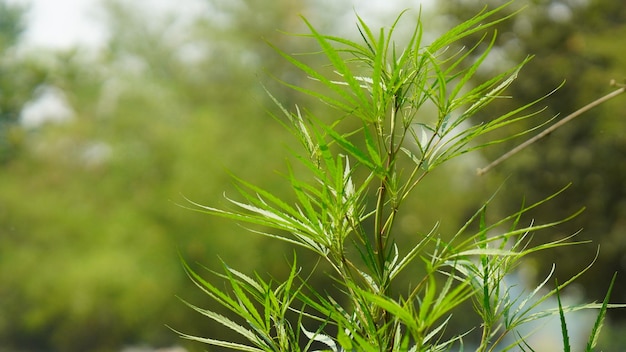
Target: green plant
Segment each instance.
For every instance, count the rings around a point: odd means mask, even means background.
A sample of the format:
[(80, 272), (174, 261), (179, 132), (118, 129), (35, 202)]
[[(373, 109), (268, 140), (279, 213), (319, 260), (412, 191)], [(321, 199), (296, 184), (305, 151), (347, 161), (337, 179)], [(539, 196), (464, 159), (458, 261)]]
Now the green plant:
[[(337, 112), (337, 117), (328, 121), (296, 106), (293, 113), (272, 97), (284, 116), (282, 121), (302, 143), (303, 152), (294, 156), (308, 174), (302, 176), (290, 165), (287, 177), (296, 198), (292, 203), (248, 182), (235, 177), (241, 200), (229, 199), (235, 209), (221, 209), (192, 202), (192, 209), (259, 227), (253, 231), (310, 250), (331, 269), (329, 273), (340, 292), (339, 296), (317, 291), (307, 284), (308, 274), (303, 272), (294, 256), (289, 276), (282, 280), (266, 279), (260, 274), (249, 276), (224, 264), (224, 274), (214, 273), (231, 286), (224, 291), (184, 264), (192, 280), (211, 298), (234, 314), (235, 319), (186, 303), (192, 308), (243, 336), (247, 344), (181, 334), (185, 338), (240, 351), (307, 351), (323, 346), (327, 351), (442, 351), (462, 346), (467, 331), (444, 335), (454, 310), (466, 302), (472, 302), (480, 322), (475, 329), (481, 332), (478, 351), (492, 351), (498, 348), (529, 347), (516, 331), (520, 325), (545, 316), (587, 308), (601, 308), (600, 322), (608, 305), (587, 304), (537, 312), (537, 305), (554, 295), (588, 269), (552, 290), (542, 292), (548, 278), (526, 296), (514, 296), (503, 280), (530, 253), (572, 244), (571, 237), (534, 247), (531, 243), (532, 233), (570, 219), (563, 219), (551, 223), (522, 225), (522, 215), (561, 193), (530, 205), (523, 205), (519, 211), (495, 222), (487, 219), (488, 200), (452, 237), (439, 236), (436, 228), (420, 236), (412, 248), (402, 253), (396, 243), (394, 225), (405, 202), (428, 174), (448, 160), (522, 134), (499, 139), (487, 138), (491, 132), (537, 114), (531, 110), (541, 99), (479, 124), (470, 120), (478, 111), (499, 97), (514, 80), (526, 61), (474, 87), (468, 84), (487, 57), (496, 37), (484, 34), (472, 49), (453, 51), (457, 40), (484, 31), (507, 18), (497, 18), (502, 7), (482, 12), (427, 44), (423, 43), (423, 27), (419, 21), (405, 47), (399, 49), (392, 38), (402, 15), (388, 29), (375, 33), (358, 17), (358, 26), (363, 43), (319, 33), (305, 18), (310, 33), (333, 68), (329, 76), (275, 47), (278, 53), (323, 87), (324, 92), (283, 82), (297, 91), (318, 98)], [(417, 268), (424, 274), (401, 292), (394, 284), (400, 273)], [(505, 337), (511, 335), (514, 341), (504, 346)], [(435, 113), (429, 116), (428, 111), (434, 107)]]

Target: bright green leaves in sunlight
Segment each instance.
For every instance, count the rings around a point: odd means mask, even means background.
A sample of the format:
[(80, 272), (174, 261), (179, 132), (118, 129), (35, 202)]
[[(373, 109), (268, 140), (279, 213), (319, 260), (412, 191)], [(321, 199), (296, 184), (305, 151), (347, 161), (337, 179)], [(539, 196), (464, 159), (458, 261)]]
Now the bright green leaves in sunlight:
[[(356, 17), (361, 42), (320, 33), (305, 19), (310, 34), (298, 36), (303, 40), (314, 39), (329, 66), (317, 68), (275, 47), (279, 54), (313, 80), (314, 87), (282, 82), (299, 92), (319, 99), (337, 114), (323, 117), (296, 105), (292, 111), (270, 94), (280, 113), (275, 118), (295, 135), (302, 147), (284, 177), (294, 193), (291, 199), (277, 197), (272, 191), (235, 177), (239, 196), (226, 198), (232, 207), (223, 209), (191, 202), (193, 210), (227, 218), (252, 227), (251, 231), (310, 250), (319, 258), (315, 265), (299, 264), (294, 256), (287, 279), (264, 279), (264, 273), (248, 276), (227, 266), (219, 277), (230, 286), (224, 290), (210, 283), (185, 264), (189, 276), (213, 301), (229, 310), (237, 318), (232, 318), (188, 304), (201, 313), (239, 334), (248, 344), (182, 335), (207, 344), (245, 351), (307, 351), (322, 348), (339, 351), (440, 351), (462, 346), (469, 331), (446, 331), (455, 311), (465, 302), (474, 302), (476, 330), (482, 332), (475, 343), (479, 352), (525, 345), (524, 339), (514, 335), (521, 324), (539, 317), (598, 305), (569, 307), (538, 313), (533, 309), (557, 291), (535, 297), (547, 280), (527, 296), (514, 296), (504, 280), (516, 268), (522, 258), (537, 251), (573, 244), (568, 238), (533, 247), (532, 233), (552, 227), (570, 218), (551, 223), (522, 225), (522, 216), (557, 195), (542, 200), (494, 222), (487, 217), (487, 202), (453, 237), (440, 235), (437, 228), (414, 238), (412, 248), (398, 248), (397, 216), (412, 211), (404, 203), (431, 171), (449, 159), (515, 136), (489, 140), (487, 134), (537, 114), (530, 110), (541, 99), (485, 121), (473, 121), (476, 113), (497, 99), (505, 97), (504, 92), (514, 81), (527, 60), (477, 85), (470, 85), (492, 49), (496, 34), (487, 32), (506, 17), (498, 17), (504, 7), (483, 11), (429, 43), (424, 43), (424, 29), (419, 17), (407, 40), (396, 39), (400, 25), (410, 12), (403, 12), (389, 28), (373, 31), (362, 18)], [(319, 268), (325, 266), (336, 290), (319, 291), (306, 282)], [(457, 41), (478, 33), (474, 47), (456, 48)], [(400, 273), (413, 277), (408, 286), (397, 287)]]

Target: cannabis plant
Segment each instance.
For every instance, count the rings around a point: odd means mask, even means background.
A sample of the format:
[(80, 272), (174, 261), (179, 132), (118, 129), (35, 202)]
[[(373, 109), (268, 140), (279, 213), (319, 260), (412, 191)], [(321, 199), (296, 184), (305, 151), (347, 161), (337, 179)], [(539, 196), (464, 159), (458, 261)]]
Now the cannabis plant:
[[(396, 46), (394, 37), (403, 14), (387, 29), (373, 30), (357, 15), (360, 42), (320, 33), (304, 18), (310, 32), (302, 37), (315, 40), (331, 68), (317, 68), (275, 47), (277, 53), (312, 79), (313, 87), (283, 83), (301, 93), (319, 99), (335, 112), (334, 118), (320, 117), (302, 106), (286, 107), (270, 95), (279, 108), (276, 118), (290, 130), (302, 145), (285, 177), (294, 194), (291, 202), (247, 181), (235, 178), (239, 196), (226, 198), (233, 206), (228, 210), (191, 202), (190, 208), (243, 223), (259, 234), (311, 251), (327, 269), (323, 274), (331, 277), (338, 293), (318, 292), (306, 281), (313, 273), (302, 268), (294, 255), (286, 279), (268, 279), (262, 274), (247, 275), (225, 264), (223, 273), (212, 273), (228, 284), (228, 289), (222, 289), (184, 263), (188, 275), (214, 302), (233, 313), (228, 316), (185, 302), (192, 308), (240, 335), (247, 343), (226, 341), (217, 337), (201, 337), (180, 333), (184, 338), (234, 350), (247, 351), (309, 351), (317, 349), (337, 351), (441, 351), (462, 348), (467, 331), (445, 331), (460, 304), (472, 303), (479, 323), (473, 330), (479, 337), (477, 351), (519, 348), (532, 350), (517, 328), (531, 320), (585, 308), (602, 309), (587, 349), (592, 349), (608, 304), (557, 307), (539, 312), (537, 306), (573, 281), (575, 277), (548, 290), (549, 276), (537, 288), (520, 296), (514, 295), (504, 280), (528, 254), (573, 243), (569, 238), (537, 246), (531, 243), (532, 233), (559, 223), (525, 224), (522, 215), (560, 193), (535, 204), (523, 205), (519, 211), (494, 222), (487, 219), (488, 200), (454, 235), (441, 237), (436, 228), (416, 236), (413, 248), (398, 248), (396, 223), (400, 213), (412, 211), (403, 206), (425, 177), (442, 164), (461, 155), (507, 140), (490, 136), (495, 131), (535, 115), (541, 98), (500, 116), (481, 121), (474, 119), (480, 110), (502, 96), (527, 60), (477, 85), (471, 83), (495, 43), (495, 34), (489, 35), (491, 27), (508, 18), (499, 16), (503, 7), (481, 12), (428, 43), (424, 39), (424, 28), (419, 20), (403, 46)], [(413, 269), (411, 285), (400, 290), (395, 285), (400, 274)], [(460, 39), (473, 35), (479, 38), (473, 47), (453, 49)], [(563, 340), (567, 343), (567, 330), (563, 319)]]

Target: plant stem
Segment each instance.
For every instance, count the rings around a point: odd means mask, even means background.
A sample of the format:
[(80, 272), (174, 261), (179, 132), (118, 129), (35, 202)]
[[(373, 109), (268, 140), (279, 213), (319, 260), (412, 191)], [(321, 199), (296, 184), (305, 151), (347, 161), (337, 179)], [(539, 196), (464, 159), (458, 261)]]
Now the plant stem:
[(375, 242), (376, 246), (375, 250), (377, 254), (378, 260), (378, 268), (379, 284), (383, 284), (383, 275), (385, 259), (384, 250), (384, 225), (383, 221), (384, 211), (384, 205), (386, 197), (387, 192), (386, 177), (381, 181), (381, 185), (378, 192), (378, 196), (376, 206), (375, 233)]
[[(387, 151), (387, 158), (385, 168), (386, 168), (384, 177), (381, 179), (376, 206), (375, 229), (375, 243), (378, 261), (379, 277), (379, 284), (383, 294), (387, 294), (388, 281), (385, 277), (384, 271), (386, 259), (386, 238), (390, 224), (383, 220), (385, 209), (385, 204), (387, 199), (390, 176), (394, 172), (393, 168), (395, 164), (395, 150), (394, 146), (395, 130), (395, 126), (397, 111), (395, 99), (390, 114), (390, 118), (389, 145)], [(384, 131), (380, 137), (384, 145)]]

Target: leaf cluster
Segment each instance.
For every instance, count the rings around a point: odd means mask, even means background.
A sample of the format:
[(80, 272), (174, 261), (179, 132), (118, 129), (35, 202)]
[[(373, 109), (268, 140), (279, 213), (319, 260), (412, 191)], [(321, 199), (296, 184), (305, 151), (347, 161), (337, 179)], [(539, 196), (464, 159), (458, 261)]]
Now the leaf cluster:
[[(481, 12), (427, 44), (420, 19), (403, 47), (397, 47), (393, 36), (405, 12), (386, 30), (375, 32), (358, 16), (358, 27), (362, 43), (320, 33), (304, 18), (311, 33), (301, 37), (315, 40), (331, 69), (317, 69), (275, 47), (279, 54), (321, 86), (320, 90), (282, 82), (300, 93), (318, 98), (338, 114), (329, 121), (297, 106), (292, 111), (273, 98), (283, 116), (276, 116), (298, 139), (304, 150), (295, 157), (307, 174), (303, 177), (291, 165), (286, 177), (297, 200), (291, 203), (251, 183), (235, 177), (240, 199), (227, 198), (234, 208), (223, 209), (191, 202), (195, 210), (251, 225), (254, 232), (310, 250), (332, 269), (328, 274), (342, 294), (341, 298), (310, 288), (294, 257), (287, 279), (266, 281), (258, 275), (251, 277), (225, 266), (225, 274), (217, 274), (231, 286), (224, 292), (184, 264), (192, 280), (213, 300), (239, 317), (240, 322), (188, 303), (192, 308), (240, 334), (250, 343), (244, 344), (181, 334), (188, 339), (242, 351), (307, 351), (319, 348), (335, 351), (442, 351), (461, 346), (468, 330), (444, 339), (445, 331), (455, 309), (465, 302), (472, 302), (480, 322), (481, 337), (478, 351), (491, 351), (498, 347), (524, 323), (561, 312), (600, 306), (585, 305), (535, 313), (534, 309), (578, 276), (546, 293), (540, 293), (547, 280), (525, 297), (512, 295), (504, 280), (527, 254), (570, 244), (570, 237), (538, 246), (530, 244), (533, 232), (551, 227), (570, 218), (544, 224), (521, 225), (521, 215), (555, 197), (558, 193), (493, 223), (487, 222), (487, 202), (446, 242), (435, 228), (419, 237), (413, 247), (402, 251), (396, 243), (394, 227), (405, 201), (433, 169), (459, 155), (510, 139), (488, 139), (489, 133), (537, 114), (531, 110), (542, 98), (482, 122), (471, 121), (473, 115), (503, 95), (527, 60), (473, 87), (469, 83), (484, 64), (496, 37), (485, 34), (474, 46), (454, 52), (449, 51), (457, 41), (477, 33), (486, 33), (490, 28), (509, 17), (498, 17), (505, 6)], [(425, 273), (399, 294), (391, 286), (399, 273), (419, 264)], [(507, 348), (524, 345), (524, 337), (519, 336)], [(296, 319), (287, 319), (294, 312)]]

